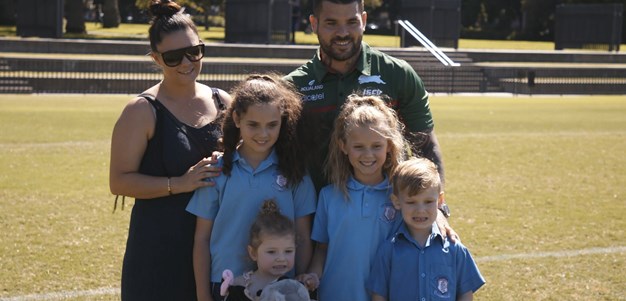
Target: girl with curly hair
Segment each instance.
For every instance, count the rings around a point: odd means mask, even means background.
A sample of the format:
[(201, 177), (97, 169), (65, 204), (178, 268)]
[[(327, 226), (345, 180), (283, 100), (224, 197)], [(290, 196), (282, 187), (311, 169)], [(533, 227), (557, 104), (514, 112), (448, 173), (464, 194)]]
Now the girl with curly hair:
[(254, 264), (248, 260), (246, 236), (264, 200), (274, 199), (283, 214), (295, 222), (297, 245), (295, 268), (297, 272), (304, 272), (312, 255), (312, 244), (310, 238), (312, 215), (315, 210), (316, 196), (313, 184), (305, 169), (305, 163), (302, 159), (297, 131), (300, 114), (302, 108), (300, 98), (291, 85), (275, 75), (251, 75), (232, 90), (233, 102), (225, 114), (222, 125), (224, 153), (217, 163), (222, 169), (222, 175), (207, 180), (216, 182), (214, 186), (200, 188), (195, 192), (186, 210), (197, 216), (194, 250), (194, 269), (199, 300), (219, 300), (219, 289), (223, 271), (229, 268), (236, 276), (252, 269)]

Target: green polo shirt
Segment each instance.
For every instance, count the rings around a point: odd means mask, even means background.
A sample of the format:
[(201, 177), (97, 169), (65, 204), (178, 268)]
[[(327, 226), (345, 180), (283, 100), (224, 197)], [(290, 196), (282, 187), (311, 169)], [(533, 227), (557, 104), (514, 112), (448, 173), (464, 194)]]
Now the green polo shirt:
[(308, 164), (318, 191), (326, 181), (322, 180), (320, 171), (327, 153), (330, 136), (334, 120), (345, 101), (347, 96), (353, 93), (366, 96), (372, 95), (379, 96), (394, 108), (405, 125), (407, 130), (413, 132), (431, 130), (434, 125), (429, 106), (428, 95), (422, 81), (413, 69), (406, 61), (397, 59), (372, 48), (367, 43), (362, 43), (362, 51), (354, 70), (346, 74), (330, 73), (320, 59), (319, 52), (308, 62), (287, 75), (285, 79), (295, 84), (302, 96), (305, 114), (313, 120), (314, 131), (308, 139), (314, 139), (310, 143), (314, 148), (312, 149), (314, 160)]

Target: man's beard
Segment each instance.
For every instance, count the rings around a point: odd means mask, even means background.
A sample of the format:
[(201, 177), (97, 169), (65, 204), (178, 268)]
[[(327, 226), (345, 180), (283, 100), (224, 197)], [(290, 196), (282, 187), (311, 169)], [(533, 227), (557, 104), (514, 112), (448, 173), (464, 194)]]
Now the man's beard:
[[(328, 43), (320, 43), (320, 46), (325, 55), (332, 59), (334, 61), (344, 61), (348, 60), (352, 58), (359, 53), (361, 45), (362, 37), (360, 36), (353, 40), (351, 37), (341, 38), (334, 38)], [(352, 48), (345, 52), (341, 52), (333, 50), (333, 43), (338, 41), (340, 42), (343, 41), (353, 41)]]

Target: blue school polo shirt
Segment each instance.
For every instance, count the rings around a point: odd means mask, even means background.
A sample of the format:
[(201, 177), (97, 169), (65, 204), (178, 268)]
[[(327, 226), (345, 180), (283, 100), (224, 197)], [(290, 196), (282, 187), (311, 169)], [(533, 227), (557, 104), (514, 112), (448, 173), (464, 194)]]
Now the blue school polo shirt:
[(421, 301), (440, 300), (453, 300), (469, 291), (476, 292), (485, 282), (467, 248), (459, 242), (452, 243), (442, 237), (437, 226), (433, 222), (432, 233), (424, 247), (420, 247), (410, 234), (403, 222), (400, 229), (392, 238), (381, 245), (373, 264), (368, 284), (368, 290), (384, 297), (389, 301), (396, 301), (417, 300)]
[[(278, 158), (274, 150), (255, 170), (236, 152), (233, 157), (233, 166), (230, 177), (223, 174), (213, 179), (217, 185), (210, 187), (204, 187), (196, 190), (187, 207), (187, 211), (201, 218), (213, 221), (213, 225), (210, 244), (211, 260), (211, 282), (221, 282), (222, 272), (226, 269), (232, 270), (235, 275), (240, 275), (254, 268), (253, 262), (249, 258), (246, 247), (248, 245), (250, 228), (265, 200), (274, 199), (279, 207), (282, 214), (293, 220), (311, 214), (315, 212), (316, 200), (315, 189), (309, 175), (305, 176), (302, 181), (293, 187), (286, 186), (286, 180), (278, 170)], [(217, 163), (222, 166), (222, 157)]]
[(320, 192), (312, 234), (312, 239), (319, 242), (328, 244), (328, 251), (319, 288), (319, 300), (337, 300), (366, 301), (370, 299), (365, 286), (369, 274), (371, 263), (376, 253), (378, 246), (396, 230), (401, 220), (401, 215), (394, 208), (389, 198), (391, 188), (386, 177), (383, 182), (373, 186), (364, 185), (352, 178), (346, 183), (350, 199), (346, 200), (343, 192), (332, 185), (325, 186)]

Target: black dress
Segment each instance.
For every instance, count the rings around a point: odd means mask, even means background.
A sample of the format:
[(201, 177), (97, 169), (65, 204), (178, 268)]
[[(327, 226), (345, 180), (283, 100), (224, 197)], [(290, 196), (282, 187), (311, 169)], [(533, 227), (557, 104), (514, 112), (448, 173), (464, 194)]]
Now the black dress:
[[(193, 192), (190, 192), (152, 199), (136, 199), (131, 215), (128, 237), (122, 272), (122, 300), (196, 300), (196, 295), (192, 256), (196, 217), (185, 210)], [(149, 141), (138, 171), (143, 174), (165, 177), (174, 177), (183, 175), (188, 169), (203, 158), (210, 156), (217, 147), (217, 139), (221, 137), (219, 121), (214, 121), (199, 129), (188, 126), (177, 120), (159, 101), (148, 95), (140, 95), (149, 100), (156, 110), (156, 124), (153, 138)], [(221, 111), (224, 107), (214, 89), (213, 98)]]

